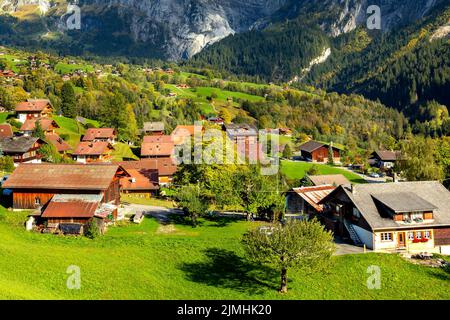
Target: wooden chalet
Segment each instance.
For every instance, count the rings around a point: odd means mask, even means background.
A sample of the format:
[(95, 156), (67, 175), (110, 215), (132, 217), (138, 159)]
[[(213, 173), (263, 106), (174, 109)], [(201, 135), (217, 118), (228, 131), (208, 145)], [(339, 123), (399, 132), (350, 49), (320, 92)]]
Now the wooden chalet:
[(40, 148), (45, 142), (39, 138), (27, 136), (14, 136), (12, 137), (4, 138), (0, 139), (0, 150), (2, 150), (3, 155), (12, 157), (15, 164), (24, 163), (41, 163), (39, 151)]
[(12, 201), (14, 209), (38, 209), (41, 214), (39, 219), (53, 231), (60, 230), (60, 226), (76, 225), (82, 227), (95, 218), (112, 221), (117, 218), (117, 209), (120, 202), (120, 179), (129, 176), (124, 169), (117, 165), (48, 164), (21, 164), (10, 176), (2, 187), (12, 190)]
[(298, 188), (294, 188), (287, 192), (286, 197), (286, 209), (288, 213), (306, 215), (312, 218), (323, 212), (323, 205), (319, 204), (320, 201), (336, 189), (336, 186), (330, 185), (320, 185), (322, 186), (302, 187)]
[(52, 133), (50, 134), (46, 134), (45, 136), (47, 141), (54, 145), (57, 150), (60, 154), (64, 154), (67, 153), (72, 150), (72, 147), (63, 139), (57, 134), (56, 133)]
[(101, 141), (90, 142), (88, 141), (83, 141), (78, 144), (75, 150), (72, 154), (75, 160), (80, 163), (103, 162), (110, 162), (112, 159), (112, 153), (114, 148), (109, 142)]
[(393, 168), (398, 160), (400, 160), (401, 156), (401, 152), (399, 151), (375, 151), (370, 155), (369, 159), (369, 163), (371, 166), (379, 168), (383, 170), (388, 170)]
[(18, 121), (24, 123), (27, 119), (46, 118), (51, 117), (54, 111), (54, 109), (51, 103), (48, 99), (28, 99), (27, 101), (18, 103), (15, 109)]
[(107, 142), (111, 144), (114, 144), (117, 138), (117, 131), (113, 128), (91, 128), (86, 130), (86, 132), (82, 139), (83, 142)]
[(333, 154), (333, 161), (336, 163), (340, 163), (340, 149), (336, 148), (332, 143), (330, 144), (314, 141), (312, 140), (307, 142), (300, 146), (301, 155), (305, 160), (318, 163), (328, 163), (328, 158), (330, 147), (331, 147)]
[(145, 122), (143, 128), (142, 133), (143, 131), (144, 135), (164, 135), (165, 130), (165, 126), (163, 122)]
[(13, 78), (17, 75), (11, 70), (0, 70), (0, 78)]
[(197, 131), (200, 135), (204, 132), (204, 127), (199, 125), (179, 125), (172, 131), (171, 136), (175, 145), (181, 145), (188, 141), (189, 140), (196, 134)]
[(158, 136), (145, 136), (142, 143), (141, 148), (141, 158), (171, 158), (174, 154), (175, 150), (175, 146), (173, 140), (171, 136), (163, 135)]
[[(177, 170), (177, 166), (172, 158), (158, 158), (156, 159), (144, 159), (137, 161), (125, 161), (117, 163), (133, 176), (133, 171), (143, 172), (147, 172), (150, 174), (149, 178), (153, 184), (160, 186), (166, 186), (172, 183), (173, 177)], [(155, 170), (158, 175), (151, 175)], [(152, 191), (152, 187), (148, 189)], [(125, 186), (123, 191), (126, 191)]]
[(450, 254), (450, 192), (440, 183), (436, 181), (426, 181), (424, 182), (403, 182), (339, 186), (327, 196), (320, 201), (324, 208), (320, 220), (325, 224), (326, 228), (333, 231), (335, 235), (350, 239), (357, 245), (363, 245), (375, 251), (390, 252), (410, 252), (414, 253), (427, 252), (437, 252), (443, 254)]
[(37, 124), (38, 123), (39, 123), (42, 129), (45, 134), (55, 134), (55, 130), (61, 127), (52, 119), (50, 118), (36, 118), (34, 119), (27, 119), (22, 125), (20, 129), (21, 132), (26, 135), (32, 135), (36, 128)]

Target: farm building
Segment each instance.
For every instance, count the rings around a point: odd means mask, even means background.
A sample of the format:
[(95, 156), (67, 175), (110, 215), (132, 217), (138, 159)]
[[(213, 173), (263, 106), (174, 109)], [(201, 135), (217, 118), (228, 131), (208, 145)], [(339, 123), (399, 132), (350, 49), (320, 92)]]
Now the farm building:
[(54, 145), (59, 153), (62, 154), (63, 154), (73, 149), (72, 148), (72, 147), (56, 133), (51, 133), (53, 134), (46, 134), (45, 136), (47, 141)]
[(371, 166), (386, 170), (393, 168), (398, 160), (399, 160), (401, 155), (400, 151), (375, 151), (370, 155), (369, 159), (369, 163)]
[(38, 121), (42, 129), (45, 134), (54, 134), (55, 130), (59, 128), (58, 124), (53, 120), (49, 118), (39, 118), (35, 119), (27, 119), (22, 125), (20, 129), (20, 131), (22, 131), (24, 135), (32, 135), (36, 128)]
[(323, 143), (311, 140), (307, 142), (300, 146), (301, 155), (305, 160), (313, 162), (322, 163), (327, 163), (329, 158), (329, 153), (330, 147), (332, 150), (333, 161), (336, 163), (340, 163), (340, 149), (336, 148), (332, 143), (330, 144)]
[(164, 135), (165, 127), (164, 123), (162, 122), (145, 122), (143, 126), (143, 130), (144, 135)]
[(110, 162), (112, 158), (112, 153), (114, 148), (109, 142), (97, 141), (96, 142), (82, 141), (78, 145), (72, 155), (77, 162), (81, 163), (104, 162)]
[(40, 212), (39, 220), (47, 225), (53, 231), (59, 230), (60, 225), (74, 224), (83, 226), (95, 218), (110, 221), (116, 219), (118, 206), (120, 202), (120, 179), (130, 176), (123, 168), (117, 165), (47, 164), (22, 164), (15, 170), (4, 184), (4, 188), (11, 189), (13, 193), (13, 209), (36, 209)]
[(286, 209), (288, 213), (297, 214), (303, 214), (312, 217), (316, 216), (321, 213), (323, 209), (323, 205), (319, 204), (319, 202), (337, 188), (331, 185), (322, 185), (318, 186), (295, 188), (291, 189), (286, 195)]
[(167, 135), (157, 135), (153, 136), (145, 136), (142, 143), (141, 148), (141, 158), (169, 158), (174, 155), (175, 149), (174, 143), (172, 137)]
[[(168, 185), (172, 182), (173, 176), (177, 170), (177, 166), (175, 162), (170, 158), (159, 158), (157, 159), (143, 159), (139, 161), (128, 161), (118, 162), (117, 164), (123, 167), (127, 172), (140, 171), (144, 170), (149, 172), (156, 171), (156, 175), (150, 177), (152, 182), (160, 186), (164, 186)], [(123, 190), (126, 191), (125, 185)], [(129, 174), (133, 177), (132, 173)]]
[(107, 142), (111, 144), (114, 144), (117, 138), (117, 132), (115, 129), (111, 128), (91, 128), (86, 130), (86, 132), (82, 139), (83, 142)]
[(54, 109), (51, 103), (48, 99), (28, 99), (27, 101), (18, 103), (15, 109), (18, 121), (25, 123), (26, 119), (47, 118), (52, 116)]
[(41, 158), (39, 154), (39, 149), (45, 142), (38, 138), (27, 136), (14, 136), (12, 137), (0, 139), (0, 149), (3, 153), (3, 155), (12, 157), (15, 164), (24, 163), (41, 163)]
[(440, 183), (436, 181), (428, 182), (404, 182), (340, 186), (319, 202), (325, 207), (320, 218), (325, 226), (339, 236), (350, 238), (355, 244), (363, 245), (375, 251), (402, 252), (439, 252), (445, 254), (450, 254), (450, 192)]

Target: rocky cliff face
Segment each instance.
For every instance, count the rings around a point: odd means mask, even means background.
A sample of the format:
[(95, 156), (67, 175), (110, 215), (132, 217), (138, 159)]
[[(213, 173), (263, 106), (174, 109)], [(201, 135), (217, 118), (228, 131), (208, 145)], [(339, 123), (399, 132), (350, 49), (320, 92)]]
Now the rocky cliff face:
[[(365, 24), (368, 16), (366, 11), (369, 5), (376, 4), (380, 6), (382, 17), (381, 22), (383, 30), (389, 30), (401, 24), (416, 20), (424, 15), (437, 3), (445, 0), (280, 0), (79, 0), (84, 30), (91, 31), (94, 27), (101, 32), (102, 23), (108, 19), (121, 18), (117, 25), (117, 30), (112, 31), (131, 37), (136, 43), (146, 43), (163, 49), (167, 57), (171, 59), (188, 58), (199, 52), (205, 47), (218, 41), (229, 35), (257, 28), (262, 28), (270, 23), (275, 15), (279, 20), (303, 14), (307, 17), (316, 17), (316, 22), (332, 37), (354, 30), (358, 25)], [(28, 4), (38, 5), (42, 13), (61, 14), (61, 10), (49, 10), (55, 2), (50, 0), (0, 0), (0, 9), (7, 12), (13, 12)], [(108, 16), (113, 11), (114, 18)]]

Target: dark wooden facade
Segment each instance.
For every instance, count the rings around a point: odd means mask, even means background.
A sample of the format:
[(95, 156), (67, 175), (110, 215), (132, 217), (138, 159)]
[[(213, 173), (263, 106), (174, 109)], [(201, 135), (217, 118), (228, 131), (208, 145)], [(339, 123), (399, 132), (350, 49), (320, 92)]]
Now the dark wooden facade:
[[(303, 157), (311, 160), (314, 162), (327, 162), (328, 160), (329, 149), (327, 146), (323, 146), (311, 152), (308, 152), (304, 150), (302, 150), (302, 155)], [(335, 162), (339, 162), (340, 160), (340, 153), (338, 149), (334, 148), (333, 149), (333, 157)]]

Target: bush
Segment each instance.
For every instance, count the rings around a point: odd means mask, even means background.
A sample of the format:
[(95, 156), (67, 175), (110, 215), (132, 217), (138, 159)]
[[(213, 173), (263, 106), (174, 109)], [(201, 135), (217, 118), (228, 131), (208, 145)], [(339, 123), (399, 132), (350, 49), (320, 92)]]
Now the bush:
[(12, 157), (8, 156), (2, 156), (4, 157), (0, 157), (0, 170), (8, 172), (10, 172), (14, 171), (14, 162)]
[(95, 221), (96, 220), (91, 220), (88, 225), (85, 231), (85, 236), (91, 239), (95, 239), (101, 236), (101, 233), (97, 224)]

